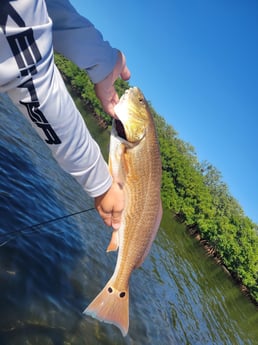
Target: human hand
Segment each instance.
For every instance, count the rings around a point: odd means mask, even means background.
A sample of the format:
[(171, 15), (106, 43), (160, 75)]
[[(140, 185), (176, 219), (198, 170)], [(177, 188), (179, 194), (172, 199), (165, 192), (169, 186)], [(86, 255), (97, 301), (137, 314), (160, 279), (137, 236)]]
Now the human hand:
[(114, 106), (119, 102), (119, 98), (114, 87), (114, 83), (119, 76), (124, 80), (128, 80), (130, 77), (130, 72), (126, 64), (126, 60), (124, 55), (119, 50), (117, 62), (112, 72), (103, 80), (95, 85), (95, 91), (96, 95), (99, 99), (105, 112), (111, 115), (112, 117), (116, 117), (114, 110)]
[(112, 226), (114, 230), (118, 230), (121, 224), (121, 218), (125, 203), (124, 191), (122, 187), (118, 183), (114, 182), (108, 191), (102, 195), (95, 198), (95, 207), (99, 213), (104, 222), (108, 226)]

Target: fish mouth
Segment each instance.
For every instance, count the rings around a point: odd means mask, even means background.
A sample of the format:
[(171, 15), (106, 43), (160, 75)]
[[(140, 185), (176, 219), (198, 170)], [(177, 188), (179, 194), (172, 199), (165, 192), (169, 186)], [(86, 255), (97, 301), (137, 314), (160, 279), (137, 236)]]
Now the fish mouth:
[(115, 126), (117, 134), (119, 137), (127, 141), (127, 139), (125, 129), (122, 122), (118, 119), (115, 119)]

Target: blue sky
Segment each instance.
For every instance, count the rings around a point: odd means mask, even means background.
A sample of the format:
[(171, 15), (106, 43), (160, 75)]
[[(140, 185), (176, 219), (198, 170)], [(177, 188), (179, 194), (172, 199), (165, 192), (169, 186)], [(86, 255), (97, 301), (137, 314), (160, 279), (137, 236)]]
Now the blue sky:
[(258, 224), (258, 53), (258, 0), (162, 0), (158, 1), (142, 0), (137, 1), (99, 0), (70, 0), (78, 12), (87, 17), (102, 33), (105, 39), (125, 53), (131, 73), (130, 85), (140, 87), (156, 111), (177, 131), (180, 138), (194, 146), (199, 161), (207, 160), (221, 172), (223, 181), (228, 185), (230, 193), (239, 202), (247, 216)]

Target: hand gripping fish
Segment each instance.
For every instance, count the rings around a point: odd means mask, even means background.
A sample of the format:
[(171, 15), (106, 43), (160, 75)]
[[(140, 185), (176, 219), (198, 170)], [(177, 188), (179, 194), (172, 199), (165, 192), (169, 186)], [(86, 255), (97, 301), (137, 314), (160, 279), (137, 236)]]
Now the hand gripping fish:
[(162, 208), (160, 195), (161, 179), (162, 174), (160, 153), (153, 119), (146, 101), (140, 90), (135, 87), (127, 90), (120, 100), (115, 109), (118, 119), (114, 119), (111, 133), (109, 159), (109, 168), (114, 180), (124, 189), (126, 202), (122, 217), (122, 223), (119, 230), (113, 232), (107, 251), (119, 250), (115, 270), (111, 278), (101, 292), (83, 312), (105, 322), (113, 324), (119, 328), (125, 337), (129, 327), (129, 281), (132, 271), (142, 264), (148, 253), (159, 228), (162, 215)]

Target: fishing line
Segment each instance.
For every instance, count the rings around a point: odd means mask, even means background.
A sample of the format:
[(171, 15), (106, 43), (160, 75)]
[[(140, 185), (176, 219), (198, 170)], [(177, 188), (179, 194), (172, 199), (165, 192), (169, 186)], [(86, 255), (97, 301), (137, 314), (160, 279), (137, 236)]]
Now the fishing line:
[[(59, 221), (73, 216), (95, 210), (95, 207), (91, 207), (91, 208), (84, 210), (83, 210), (66, 215), (58, 217), (39, 223), (34, 224), (30, 226), (25, 227), (17, 230), (11, 231), (10, 233), (6, 234), (0, 234), (0, 238), (5, 236), (8, 237), (6, 240), (2, 240), (0, 243), (0, 247), (3, 246), (11, 240), (15, 238), (17, 235), (21, 235), (25, 234), (32, 233), (38, 230), (37, 228), (47, 224)], [(10, 239), (9, 237), (10, 235)]]

